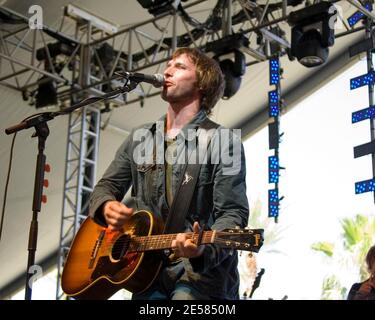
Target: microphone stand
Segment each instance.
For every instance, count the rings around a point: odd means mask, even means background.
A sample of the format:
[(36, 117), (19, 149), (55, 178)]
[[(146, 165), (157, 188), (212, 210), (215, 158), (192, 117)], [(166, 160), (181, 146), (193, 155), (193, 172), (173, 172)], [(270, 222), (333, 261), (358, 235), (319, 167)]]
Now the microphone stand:
[(46, 158), (44, 154), (45, 144), (47, 138), (49, 134), (49, 129), (47, 123), (55, 117), (61, 115), (69, 114), (75, 110), (95, 102), (109, 99), (117, 95), (132, 91), (138, 84), (138, 82), (131, 82), (126, 79), (125, 85), (122, 87), (98, 97), (92, 97), (84, 100), (61, 111), (40, 113), (30, 117), (17, 124), (5, 129), (5, 133), (8, 135), (31, 127), (35, 127), (35, 132), (31, 137), (38, 137), (38, 152), (36, 164), (36, 168), (32, 212), (33, 210), (32, 220), (30, 225), (28, 247), (28, 256), (25, 292), (25, 300), (31, 300), (33, 281), (30, 281), (32, 277), (32, 272), (35, 261), (35, 254), (37, 247), (38, 225), (38, 214), (41, 210), (42, 197), (44, 177)]

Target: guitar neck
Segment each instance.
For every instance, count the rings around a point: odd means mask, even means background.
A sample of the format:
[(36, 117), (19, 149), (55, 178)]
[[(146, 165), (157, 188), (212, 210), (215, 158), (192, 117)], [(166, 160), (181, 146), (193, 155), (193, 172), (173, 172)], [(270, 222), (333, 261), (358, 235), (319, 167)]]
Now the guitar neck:
[[(176, 239), (177, 234), (160, 234), (162, 235), (141, 236), (132, 238), (129, 247), (129, 252), (140, 252), (154, 250), (172, 249), (172, 241)], [(214, 243), (215, 239), (216, 231), (204, 231), (202, 237), (200, 244), (207, 244)], [(190, 232), (185, 234), (188, 239), (192, 239), (193, 243), (197, 243), (199, 237), (199, 233)]]

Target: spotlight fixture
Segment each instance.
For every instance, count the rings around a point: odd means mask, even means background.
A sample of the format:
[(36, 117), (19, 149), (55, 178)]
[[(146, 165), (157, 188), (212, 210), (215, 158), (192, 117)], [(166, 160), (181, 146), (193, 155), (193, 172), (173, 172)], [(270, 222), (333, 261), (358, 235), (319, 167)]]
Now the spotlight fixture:
[(303, 1), (304, 0), (287, 0), (287, 6), (296, 6), (300, 5)]
[(220, 57), (215, 57), (215, 59), (219, 60), (219, 64), (224, 76), (225, 82), (225, 86), (224, 93), (222, 99), (226, 100), (233, 96), (239, 89), (241, 84), (242, 76), (245, 72), (245, 58), (244, 54), (240, 51), (236, 49), (234, 49), (231, 54), (234, 56), (234, 60), (226, 58), (226, 59), (220, 61)]
[(178, 7), (180, 3), (180, 0), (137, 0), (142, 7), (148, 10), (149, 13), (155, 16), (157, 16), (171, 10), (177, 10)]
[(55, 81), (45, 76), (43, 76), (40, 80), (35, 98), (35, 106), (37, 109), (40, 108), (52, 105), (56, 105), (57, 103), (57, 90)]
[[(36, 52), (36, 57), (38, 61), (47, 60), (49, 55), (51, 58), (55, 58), (57, 56), (61, 54), (67, 56), (69, 56), (74, 52), (75, 46), (74, 44), (69, 44), (62, 42), (53, 42), (55, 43), (50, 43), (45, 47), (39, 48)], [(48, 48), (48, 55), (47, 53), (47, 46)]]
[(241, 34), (232, 34), (215, 41), (206, 44), (205, 52), (213, 52), (213, 58), (218, 61), (225, 79), (225, 86), (224, 93), (222, 98), (226, 100), (232, 97), (240, 88), (242, 77), (245, 73), (246, 69), (246, 59), (244, 53), (240, 49), (248, 47), (248, 39)]
[(307, 67), (313, 67), (321, 65), (325, 63), (328, 57), (329, 51), (328, 47), (332, 46), (334, 43), (334, 28), (336, 8), (330, 3), (325, 1), (309, 6), (297, 11), (291, 12), (288, 19), (288, 23), (292, 26), (291, 45), (291, 55), (297, 58), (300, 63)]
[(116, 54), (115, 50), (107, 43), (102, 44), (97, 50), (97, 53), (99, 60), (103, 67), (106, 72), (108, 72), (112, 69)]

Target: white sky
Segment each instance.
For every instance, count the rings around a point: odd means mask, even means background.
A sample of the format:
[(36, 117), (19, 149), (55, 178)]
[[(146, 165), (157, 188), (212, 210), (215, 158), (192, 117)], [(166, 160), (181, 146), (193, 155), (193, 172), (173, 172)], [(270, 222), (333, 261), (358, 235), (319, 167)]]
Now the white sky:
[[(350, 92), (349, 82), (351, 78), (366, 73), (366, 61), (361, 61), (305, 100), (297, 107), (281, 118), (281, 131), (285, 133), (280, 146), (280, 164), (287, 169), (281, 172), (279, 194), (286, 197), (282, 202), (278, 226), (286, 229), (283, 233), (283, 239), (274, 249), (281, 250), (283, 254), (262, 253), (262, 248), (258, 256), (258, 267), (266, 270), (259, 288), (255, 291), (254, 299), (280, 299), (287, 295), (289, 299), (320, 299), (323, 277), (339, 270), (334, 270), (322, 259), (322, 255), (311, 250), (311, 244), (318, 241), (329, 241), (336, 242), (340, 240), (340, 230), (339, 219), (357, 214), (375, 214), (373, 193), (354, 195), (354, 182), (372, 178), (370, 156), (354, 159), (353, 147), (370, 141), (370, 125), (368, 120), (355, 124), (351, 124), (351, 113), (358, 110), (368, 107), (368, 99), (367, 86)], [(263, 214), (267, 217), (267, 193), (274, 186), (268, 184), (268, 156), (274, 153), (268, 149), (268, 130), (266, 127), (244, 143), (247, 161), (247, 184), (251, 208), (259, 197), (263, 204)], [(33, 299), (55, 299), (55, 272), (35, 283), (33, 290)], [(344, 281), (348, 286), (357, 279), (355, 274), (348, 274)], [(13, 299), (23, 299), (24, 295), (22, 290)], [(116, 297), (123, 298), (123, 294), (119, 293)]]

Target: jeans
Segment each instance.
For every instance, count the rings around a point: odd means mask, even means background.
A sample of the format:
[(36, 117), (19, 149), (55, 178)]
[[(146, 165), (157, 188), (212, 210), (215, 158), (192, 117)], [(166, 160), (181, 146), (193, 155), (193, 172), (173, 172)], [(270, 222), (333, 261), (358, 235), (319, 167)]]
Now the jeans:
[(177, 284), (174, 290), (169, 294), (160, 288), (156, 288), (153, 286), (149, 289), (139, 294), (133, 294), (132, 300), (206, 300), (210, 298), (201, 294), (193, 288), (186, 284)]
[(134, 293), (131, 300), (210, 300), (210, 295), (199, 292), (186, 282), (177, 282), (183, 271), (183, 263), (178, 263), (176, 264), (162, 269), (157, 278), (151, 286), (145, 291), (138, 294)]

